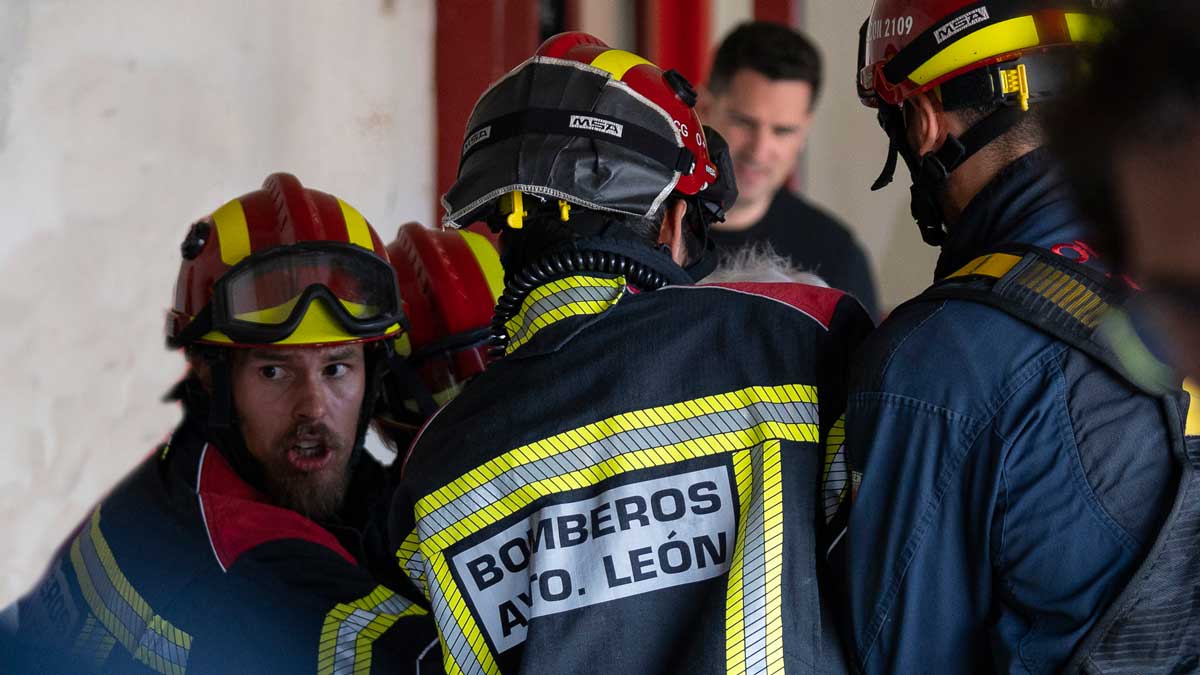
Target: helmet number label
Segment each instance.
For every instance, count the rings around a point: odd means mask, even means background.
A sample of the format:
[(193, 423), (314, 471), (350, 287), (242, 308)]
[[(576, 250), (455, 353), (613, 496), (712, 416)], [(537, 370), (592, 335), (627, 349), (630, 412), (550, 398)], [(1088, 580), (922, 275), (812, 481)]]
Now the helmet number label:
[(877, 19), (870, 22), (867, 39), (872, 40), (900, 36), (906, 36), (911, 34), (914, 23), (913, 16), (899, 16), (901, 17)]

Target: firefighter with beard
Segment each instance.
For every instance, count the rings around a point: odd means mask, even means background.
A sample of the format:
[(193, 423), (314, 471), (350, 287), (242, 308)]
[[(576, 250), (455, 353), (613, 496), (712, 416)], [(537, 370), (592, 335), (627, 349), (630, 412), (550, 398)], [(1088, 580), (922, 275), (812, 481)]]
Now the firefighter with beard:
[[(1111, 24), (1102, 3), (1073, 1), (878, 0), (861, 33), (860, 97), (878, 112), (892, 152), (876, 189), (888, 183), (901, 156), (912, 175), (912, 213), (926, 242), (941, 248), (933, 287), (891, 313), (858, 354), (846, 418), (851, 480), (860, 484), (846, 537), (848, 604), (856, 666), (867, 673), (1048, 673), (1085, 667), (1090, 672), (1180, 672), (1196, 666), (1195, 642), (1163, 631), (1193, 600), (1194, 576), (1183, 595), (1156, 593), (1172, 584), (1145, 584), (1153, 569), (1176, 564), (1182, 548), (1158, 541), (1165, 522), (1180, 510), (1176, 491), (1184, 456), (1187, 397), (1177, 386), (1165, 394), (1142, 385), (1104, 340), (1104, 319), (1136, 289), (1098, 257), (1057, 163), (1043, 146), (1043, 108), (1077, 78), (1084, 60)], [(1110, 631), (1139, 600), (1143, 622)], [(1195, 532), (1191, 516), (1182, 532)]]
[(438, 627), (448, 673), (719, 672), (784, 666), (836, 673), (844, 668), (838, 636), (828, 619), (827, 552), (835, 548), (848, 486), (842, 462), (841, 423), (848, 356), (871, 324), (858, 302), (838, 291), (795, 284), (694, 285), (713, 267), (705, 232), (737, 196), (726, 146), (694, 113), (695, 93), (683, 77), (579, 32), (550, 37), (534, 56), (485, 91), (469, 119), (457, 181), (444, 197), (447, 227), (460, 227), (482, 220), (498, 231), (506, 284), (493, 320), (494, 346), (501, 358), (431, 419), (408, 455), (393, 517), (417, 526), (391, 528), (400, 565), (425, 589)]
[[(184, 349), (190, 369), (172, 395), (183, 403), (184, 419), (168, 441), (101, 502), (52, 563), (44, 581), (16, 605), (16, 633), (8, 639), (22, 648), (25, 671), (94, 669), (106, 673), (277, 673), (416, 672), (419, 657), (436, 638), (428, 614), (406, 583), (382, 586), (364, 565), (372, 545), (363, 528), (369, 512), (388, 496), (382, 467), (363, 451), (363, 439), (394, 340), (406, 326), (396, 281), (381, 239), (354, 208), (332, 195), (303, 187), (293, 175), (273, 174), (260, 189), (232, 200), (192, 226), (181, 248), (182, 263), (167, 329), (169, 346)], [(438, 670), (436, 659), (421, 672)]]

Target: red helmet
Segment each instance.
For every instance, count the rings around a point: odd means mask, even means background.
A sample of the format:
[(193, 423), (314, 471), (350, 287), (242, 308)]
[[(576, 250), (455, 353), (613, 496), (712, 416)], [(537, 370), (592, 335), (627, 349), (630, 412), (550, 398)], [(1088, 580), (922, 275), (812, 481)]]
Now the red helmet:
[(295, 176), (278, 172), (266, 178), (261, 189), (232, 200), (192, 227), (181, 248), (183, 258), (167, 328), (168, 345), (176, 347), (197, 342), (225, 346), (276, 345), (315, 345), (378, 340), (400, 334), (404, 319), (394, 274), (380, 238), (358, 211), (335, 196), (303, 187)]
[(410, 328), (396, 343), (396, 354), (406, 356), (437, 403), (442, 404), (455, 395), (464, 383), (484, 370), (490, 361), (487, 347), (493, 310), (503, 288), (503, 272), (497, 251), (486, 237), (464, 230), (435, 230), (410, 222), (400, 228), (396, 239), (386, 247), (396, 272)]
[(494, 225), (519, 228), (527, 212), (522, 201), (525, 196), (557, 201), (563, 220), (568, 220), (571, 205), (640, 217), (652, 216), (671, 194), (699, 197), (715, 214), (731, 204), (736, 192), (722, 142), (702, 126), (693, 108), (697, 95), (689, 82), (675, 70), (664, 71), (636, 54), (611, 48), (593, 36), (575, 31), (549, 38), (532, 57), (492, 85), (478, 101), (469, 120), (457, 180), (443, 198), (446, 225), (457, 228), (487, 217)]
[[(860, 62), (857, 81), (860, 98), (866, 106), (898, 105), (915, 94), (929, 91), (965, 74), (1027, 55), (1050, 53), (1057, 48), (1097, 43), (1110, 25), (1095, 0), (993, 0), (982, 2), (967, 0), (876, 0), (871, 14), (860, 34)], [(1011, 71), (997, 70), (992, 82), (982, 81), (966, 90), (951, 92), (953, 98), (964, 98), (963, 104), (1015, 101), (1027, 110), (1029, 101), (1053, 94), (1063, 83), (1061, 76), (1048, 72), (1044, 75), (1013, 67)]]

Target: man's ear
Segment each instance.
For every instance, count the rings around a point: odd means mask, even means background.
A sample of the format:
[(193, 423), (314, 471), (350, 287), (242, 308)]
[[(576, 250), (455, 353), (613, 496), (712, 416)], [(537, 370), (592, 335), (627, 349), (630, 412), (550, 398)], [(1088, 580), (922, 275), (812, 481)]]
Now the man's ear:
[(920, 157), (941, 148), (950, 132), (948, 118), (939, 100), (929, 92), (916, 94), (906, 102), (905, 113), (909, 144)]
[(687, 209), (687, 203), (680, 198), (666, 208), (660, 228), (659, 244), (664, 244), (669, 248), (672, 260), (681, 267), (685, 267), (688, 261), (683, 229), (683, 219)]

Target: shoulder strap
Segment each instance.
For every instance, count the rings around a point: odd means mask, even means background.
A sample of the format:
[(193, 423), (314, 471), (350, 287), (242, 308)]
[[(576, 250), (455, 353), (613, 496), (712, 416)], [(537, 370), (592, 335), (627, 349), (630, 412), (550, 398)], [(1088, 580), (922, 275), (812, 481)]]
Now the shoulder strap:
[(1079, 645), (1066, 672), (1107, 673), (1192, 671), (1200, 659), (1200, 604), (1194, 598), (1200, 575), (1200, 440), (1191, 436), (1200, 432), (1200, 401), (1194, 393), (1186, 418), (1178, 395), (1167, 394), (1128, 372), (1122, 360), (1098, 334), (1102, 316), (1125, 302), (1128, 290), (1094, 270), (1038, 247), (1013, 247), (978, 258), (922, 293), (915, 301), (942, 299), (970, 300), (998, 308), (1089, 355), (1112, 369), (1134, 387), (1161, 400), (1173, 453), (1183, 467), (1173, 506), (1148, 554), (1133, 577)]
[(1098, 333), (1101, 320), (1111, 308), (1121, 306), (1127, 297), (1127, 289), (1098, 271), (1041, 248), (1030, 246), (1011, 246), (976, 259), (932, 286), (911, 302), (945, 299), (968, 300), (995, 307), (1091, 356), (1116, 372), (1133, 386), (1150, 395), (1160, 395), (1133, 376), (1108, 344)]

